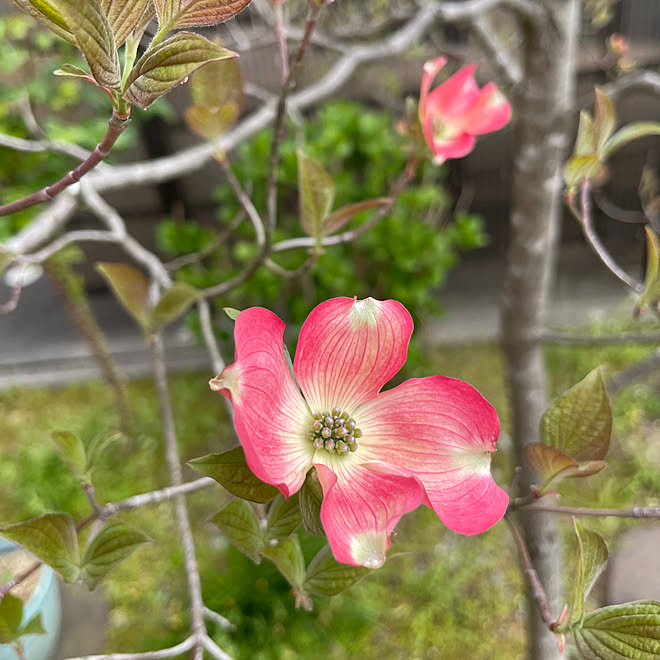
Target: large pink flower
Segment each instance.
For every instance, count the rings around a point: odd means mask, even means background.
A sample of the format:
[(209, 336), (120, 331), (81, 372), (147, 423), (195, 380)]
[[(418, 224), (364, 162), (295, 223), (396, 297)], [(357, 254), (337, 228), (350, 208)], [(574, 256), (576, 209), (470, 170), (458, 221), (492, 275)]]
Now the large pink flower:
[(433, 160), (434, 164), (441, 164), (448, 159), (463, 157), (472, 151), (476, 141), (474, 136), (498, 130), (508, 123), (511, 117), (511, 107), (494, 83), (489, 83), (479, 90), (474, 78), (475, 64), (467, 65), (429, 93), (430, 86), (437, 73), (445, 66), (446, 60), (442, 57), (425, 63), (420, 92), (419, 117), (425, 139), (434, 156)]
[(287, 497), (300, 489), (310, 468), (316, 467), (324, 495), (320, 516), (335, 558), (344, 563), (374, 567), (384, 564), (390, 534), (402, 515), (423, 503), (431, 507), (447, 527), (469, 535), (485, 531), (503, 516), (509, 496), (495, 484), (490, 473), (490, 459), (500, 430), (496, 410), (473, 388), (462, 381), (439, 376), (409, 380), (386, 392), (379, 391), (403, 366), (414, 324), (407, 310), (395, 300), (335, 298), (316, 306), (302, 326), (292, 376), (283, 351), (284, 322), (264, 308), (250, 308), (240, 313), (235, 324), (236, 361), (211, 382), (211, 387), (225, 395), (233, 403), (235, 426), (251, 470), (262, 480), (274, 485)]

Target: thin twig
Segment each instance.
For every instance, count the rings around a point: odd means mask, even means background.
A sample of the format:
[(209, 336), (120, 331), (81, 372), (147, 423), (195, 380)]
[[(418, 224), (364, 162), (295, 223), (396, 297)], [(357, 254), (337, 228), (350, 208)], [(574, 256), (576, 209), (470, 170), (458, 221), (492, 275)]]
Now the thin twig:
[(97, 655), (83, 656), (66, 659), (68, 660), (160, 660), (164, 658), (169, 658), (177, 656), (192, 648), (198, 642), (194, 636), (191, 636), (174, 647), (139, 653), (116, 653)]
[(205, 606), (203, 610), (204, 616), (209, 620), (213, 622), (217, 625), (222, 629), (228, 631), (234, 631), (237, 627), (227, 619), (221, 615), (216, 612)]
[(221, 373), (225, 367), (225, 363), (221, 356), (217, 342), (214, 334), (211, 320), (209, 304), (207, 300), (202, 297), (197, 303), (201, 329), (204, 341), (210, 356), (215, 375)]
[(564, 515), (583, 516), (606, 517), (634, 518), (639, 519), (660, 518), (660, 506), (639, 507), (635, 507), (627, 509), (603, 508), (599, 509), (595, 508), (562, 506), (556, 505), (545, 505), (533, 503), (520, 508), (527, 512), (544, 511)]
[(550, 627), (553, 622), (553, 618), (549, 611), (546, 593), (531, 560), (527, 546), (523, 537), (516, 523), (512, 520), (510, 516), (506, 516), (505, 519), (509, 525), (515, 539), (519, 548), (526, 574), (529, 580), (533, 595), (538, 607), (543, 621)]
[(113, 112), (112, 116), (109, 121), (107, 131), (103, 139), (95, 148), (88, 158), (58, 181), (36, 192), (8, 204), (0, 205), (0, 216), (5, 216), (41, 203), (49, 201), (65, 189), (78, 181), (86, 174), (106, 158), (117, 140), (129, 124), (129, 116), (123, 117)]
[(585, 237), (596, 254), (607, 268), (620, 280), (635, 292), (640, 293), (643, 291), (643, 286), (623, 270), (619, 266), (609, 253), (602, 243), (593, 225), (590, 186), (589, 181), (585, 180), (582, 184), (580, 194), (581, 212), (576, 215), (581, 223)]
[(22, 572), (15, 576), (0, 587), (0, 602), (9, 592), (28, 578), (37, 570), (41, 567), (42, 563), (41, 561), (37, 561)]
[(495, 30), (490, 17), (486, 14), (479, 14), (473, 18), (470, 24), (477, 40), (496, 69), (503, 82), (510, 87), (516, 87), (523, 81), (523, 75), (520, 65), (515, 60), (507, 45), (500, 38)]
[(540, 340), (546, 343), (565, 345), (580, 345), (593, 346), (627, 344), (660, 344), (660, 331), (650, 332), (623, 332), (619, 334), (613, 335), (592, 336), (587, 334), (581, 335), (555, 330), (544, 330), (540, 336)]
[[(0, 133), (0, 146), (10, 148), (19, 151), (36, 153), (49, 151), (69, 156), (78, 160), (83, 161), (90, 157), (92, 152), (77, 145), (60, 142), (44, 140), (30, 140), (16, 137)], [(104, 169), (111, 167), (105, 163), (100, 163), (96, 166), (100, 172)]]

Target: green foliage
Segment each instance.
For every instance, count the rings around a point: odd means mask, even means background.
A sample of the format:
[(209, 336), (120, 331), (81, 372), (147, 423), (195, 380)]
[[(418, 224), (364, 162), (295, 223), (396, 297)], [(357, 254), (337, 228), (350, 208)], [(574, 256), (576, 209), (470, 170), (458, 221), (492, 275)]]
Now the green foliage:
[[(398, 299), (410, 309), (433, 313), (441, 311), (434, 288), (442, 284), (448, 271), (457, 261), (458, 252), (482, 246), (486, 241), (479, 219), (464, 212), (457, 213), (454, 222), (448, 224), (446, 193), (442, 184), (444, 169), (424, 167), (413, 183), (402, 194), (387, 217), (349, 245), (327, 247), (305, 280), (301, 297), (299, 281), (291, 283), (263, 267), (243, 286), (219, 302), (221, 306), (231, 305), (240, 309), (257, 304), (273, 308), (295, 323), (301, 323), (313, 305), (320, 300), (340, 295)], [(407, 159), (394, 128), (394, 117), (345, 101), (336, 101), (324, 105), (306, 124), (299, 140), (287, 139), (281, 145), (281, 166), (279, 173), (278, 226), (275, 233), (275, 241), (300, 236), (298, 147), (305, 150), (306, 173), (317, 162), (334, 182), (334, 208), (340, 210), (349, 205), (382, 197), (405, 168)], [(238, 230), (201, 263), (180, 269), (180, 276), (198, 288), (206, 287), (233, 276), (255, 257), (257, 248), (251, 228), (244, 222)], [(248, 190), (255, 205), (263, 214), (265, 207), (265, 187), (272, 133), (267, 129), (237, 148), (232, 168)], [(173, 255), (204, 251), (213, 245), (213, 234), (192, 222), (178, 223), (167, 221), (158, 230), (159, 246)], [(216, 192), (219, 222), (224, 229), (232, 224), (240, 210), (230, 186), (222, 185)], [(308, 258), (305, 249), (276, 253), (274, 258), (283, 267), (295, 269)], [(344, 229), (360, 227), (377, 209), (359, 211)], [(310, 226), (323, 220), (310, 217), (309, 210), (302, 215), (307, 232), (318, 233)], [(311, 187), (306, 184), (306, 208), (310, 207)], [(322, 215), (326, 216), (327, 204), (321, 199)]]

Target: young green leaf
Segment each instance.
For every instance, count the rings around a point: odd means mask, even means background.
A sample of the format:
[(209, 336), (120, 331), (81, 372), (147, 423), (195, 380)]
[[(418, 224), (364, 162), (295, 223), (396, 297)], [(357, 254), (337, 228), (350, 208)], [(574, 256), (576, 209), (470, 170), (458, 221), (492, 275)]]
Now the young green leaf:
[(127, 79), (124, 96), (128, 101), (144, 109), (185, 79), (197, 69), (208, 62), (236, 57), (236, 53), (217, 45), (200, 35), (188, 32), (179, 32), (146, 51), (138, 61)]
[(71, 32), (64, 18), (56, 8), (56, 2), (53, 0), (12, 0), (19, 8), (56, 34), (75, 46), (78, 45), (75, 37)]
[(239, 446), (222, 454), (211, 454), (191, 460), (187, 464), (195, 470), (214, 479), (235, 496), (255, 502), (267, 502), (279, 495), (279, 490), (272, 485), (264, 483), (255, 476), (247, 465), (243, 449)]
[(302, 585), (305, 573), (304, 559), (299, 540), (297, 536), (290, 536), (279, 541), (273, 545), (267, 545), (261, 550), (261, 554), (271, 560), (286, 579), (295, 588), (296, 592), (302, 591)]
[(176, 282), (161, 296), (151, 315), (150, 329), (153, 333), (175, 320), (185, 312), (200, 296), (200, 292), (189, 284), (182, 282)]
[(108, 446), (126, 437), (121, 433), (103, 433), (94, 437), (87, 449), (87, 464), (86, 471), (91, 474), (96, 467), (101, 456)]
[(234, 308), (228, 307), (224, 307), (223, 310), (231, 320), (235, 321), (240, 313), (240, 310), (238, 310)]
[(660, 601), (638, 601), (604, 607), (584, 615), (582, 625), (572, 628), (579, 656), (585, 660), (656, 660), (660, 655)]
[(115, 295), (124, 307), (138, 323), (144, 332), (148, 331), (150, 315), (149, 302), (149, 283), (147, 278), (141, 271), (129, 264), (115, 263), (98, 263), (96, 267), (108, 282)]
[(86, 0), (82, 2), (78, 0), (51, 0), (54, 6), (65, 21), (68, 28), (75, 37), (78, 46), (82, 52), (89, 66), (94, 78), (101, 86), (112, 89), (119, 89), (121, 80), (119, 61), (112, 29), (105, 15), (99, 0)]
[(130, 528), (118, 521), (108, 521), (92, 539), (85, 551), (81, 573), (82, 578), (91, 591), (98, 583), (113, 568), (127, 557), (140, 545), (151, 541), (148, 537), (140, 531)]
[(46, 634), (46, 630), (44, 627), (42, 619), (42, 613), (39, 612), (25, 623), (21, 628), (20, 631), (21, 636), (29, 634)]
[(217, 525), (228, 539), (243, 553), (250, 558), (258, 565), (261, 560), (261, 553), (265, 544), (259, 521), (252, 507), (244, 499), (234, 499), (221, 511), (210, 520)]
[(81, 68), (71, 64), (65, 63), (58, 69), (53, 72), (53, 75), (67, 77), (82, 78), (96, 84), (96, 82), (90, 73)]
[(47, 514), (40, 517), (26, 521), (0, 527), (0, 534), (5, 537), (21, 545), (60, 574), (66, 582), (72, 582), (78, 578), (80, 570), (80, 554), (75, 524), (73, 518), (67, 514)]
[(267, 519), (266, 540), (268, 542), (284, 539), (292, 534), (300, 524), (302, 519), (301, 516), (298, 492), (287, 499), (281, 494), (274, 500), (268, 513)]
[(335, 560), (329, 546), (324, 546), (312, 560), (308, 566), (303, 584), (304, 589), (312, 593), (327, 596), (337, 595), (359, 581), (373, 569), (342, 564)]
[(597, 140), (597, 152), (601, 152), (603, 146), (613, 133), (616, 123), (616, 113), (614, 105), (611, 99), (600, 88), (596, 87), (595, 92), (594, 117), (594, 130)]
[(594, 180), (600, 177), (603, 170), (603, 166), (597, 154), (586, 154), (584, 155), (574, 155), (568, 161), (564, 169), (564, 177), (565, 181), (568, 186), (574, 186), (580, 183), (584, 180)]
[(324, 224), (332, 208), (335, 191), (334, 181), (318, 161), (298, 150), (298, 176), (300, 215), (301, 225), (307, 235), (320, 240), (324, 233)]
[(622, 128), (618, 131), (602, 146), (600, 155), (603, 160), (607, 159), (614, 152), (629, 142), (649, 136), (660, 135), (660, 123), (656, 122), (637, 122), (628, 125)]
[(133, 30), (138, 24), (146, 12), (149, 10), (150, 0), (100, 0), (102, 9), (107, 19), (113, 33), (116, 46), (119, 48)]
[(389, 198), (377, 198), (348, 205), (330, 214), (326, 219), (323, 226), (323, 235), (325, 236), (333, 234), (340, 229), (356, 214), (362, 211), (386, 205), (393, 201)]
[(606, 454), (609, 446), (612, 429), (612, 412), (602, 375), (601, 367), (598, 367), (589, 373), (585, 378), (554, 401), (546, 412), (541, 422), (541, 438), (544, 443), (559, 450), (576, 461), (602, 460)]
[(233, 58), (208, 63), (196, 71), (191, 78), (190, 90), (194, 106), (201, 106), (211, 108), (219, 108), (227, 104), (232, 104), (239, 112), (244, 103), (243, 82), (241, 70), (238, 59)]
[(583, 527), (578, 521), (574, 519), (574, 524), (577, 540), (577, 570), (572, 607), (569, 622), (572, 625), (582, 620), (584, 615), (584, 604), (596, 580), (605, 568), (608, 558), (608, 552), (606, 543), (600, 535), (594, 531)]
[(218, 140), (235, 122), (239, 115), (238, 107), (233, 103), (228, 103), (221, 106), (193, 106), (186, 109), (185, 114), (185, 120), (189, 128), (203, 138), (212, 142)]
[(597, 152), (597, 135), (592, 118), (589, 113), (583, 110), (580, 113), (577, 136), (574, 151), (574, 156), (582, 156), (595, 155)]
[(300, 507), (303, 524), (307, 532), (313, 535), (320, 536), (325, 536), (325, 532), (320, 517), (320, 510), (323, 499), (323, 495), (318, 476), (313, 468), (307, 476), (300, 491), (299, 498)]
[(51, 432), (51, 437), (57, 446), (61, 454), (70, 465), (77, 476), (86, 478), (87, 466), (87, 457), (85, 447), (77, 435), (69, 431), (59, 430)]
[(21, 624), (23, 612), (23, 602), (18, 598), (10, 593), (5, 595), (0, 604), (0, 644), (8, 644), (17, 640), (21, 633)]

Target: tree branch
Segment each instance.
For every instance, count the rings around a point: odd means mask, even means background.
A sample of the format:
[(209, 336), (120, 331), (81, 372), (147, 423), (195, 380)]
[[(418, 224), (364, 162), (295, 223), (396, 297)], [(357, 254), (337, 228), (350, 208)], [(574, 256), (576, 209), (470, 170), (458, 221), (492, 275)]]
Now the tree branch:
[(520, 508), (528, 512), (541, 511), (554, 513), (563, 515), (605, 517), (614, 517), (643, 519), (660, 518), (660, 506), (636, 507), (625, 509), (603, 508), (599, 509), (584, 507), (576, 507), (553, 505), (542, 505), (533, 503)]
[(100, 655), (94, 655), (69, 658), (66, 660), (159, 660), (178, 656), (192, 648), (196, 644), (196, 640), (194, 636), (190, 636), (189, 638), (175, 646), (158, 650), (140, 653), (115, 653)]

